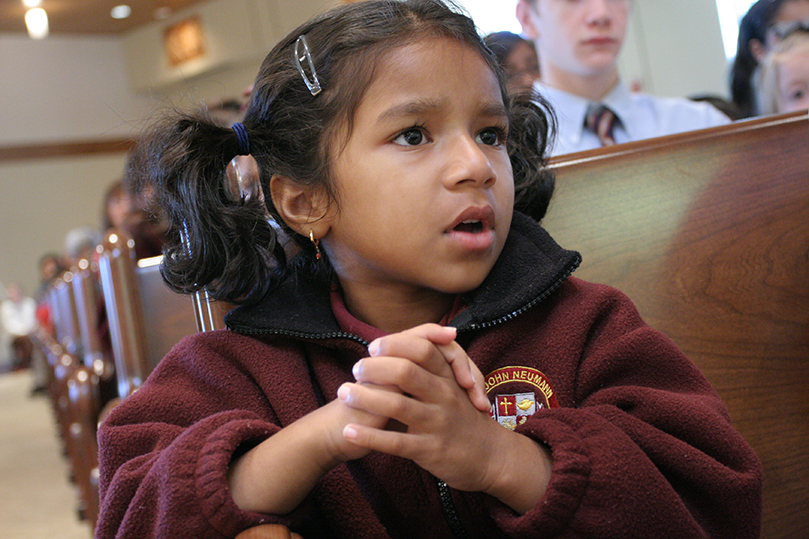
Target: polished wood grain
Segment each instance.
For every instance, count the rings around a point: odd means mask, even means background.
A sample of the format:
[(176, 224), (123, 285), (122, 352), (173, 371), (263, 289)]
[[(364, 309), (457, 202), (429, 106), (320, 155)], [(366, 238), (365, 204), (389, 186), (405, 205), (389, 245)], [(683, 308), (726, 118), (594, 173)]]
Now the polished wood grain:
[(99, 248), (99, 269), (109, 325), (120, 397), (125, 398), (139, 387), (151, 371), (170, 349), (183, 337), (198, 332), (193, 303), (190, 298), (173, 292), (168, 288), (159, 272), (159, 267), (162, 256), (135, 260), (134, 241), (122, 230), (113, 230), (108, 233)]
[(83, 334), (82, 319), (79, 309), (82, 301), (77, 295), (82, 293), (78, 267), (58, 275), (45, 295), (53, 318), (54, 336), (42, 329), (34, 334), (35, 340), (47, 359), (49, 374), (49, 390), (59, 435), (70, 469), (70, 477), (76, 488), (77, 514), (94, 528), (98, 515), (97, 462), (96, 423), (101, 403), (99, 373), (106, 373), (100, 364), (87, 367), (82, 360), (85, 356), (87, 342)]
[(119, 397), (124, 398), (139, 388), (149, 371), (146, 348), (146, 333), (143, 320), (143, 310), (135, 272), (136, 264), (133, 240), (122, 231), (110, 231), (99, 246), (99, 271), (105, 305), (109, 326)]
[(809, 119), (805, 112), (734, 123), (727, 126), (558, 157), (551, 163), (557, 174), (557, 191), (544, 225), (562, 246), (581, 251), (584, 262), (576, 275), (587, 280), (610, 284), (629, 294), (648, 323), (666, 333), (705, 373), (727, 404), (734, 424), (754, 448), (764, 465), (763, 539), (809, 538)]
[(73, 141), (66, 142), (34, 144), (11, 146), (0, 146), (0, 161), (40, 160), (50, 158), (59, 158), (111, 153), (124, 153), (130, 150), (136, 142), (131, 139), (112, 139), (110, 140)]
[(260, 525), (246, 530), (237, 535), (235, 539), (303, 539), (300, 535), (292, 532), (284, 526), (279, 524), (268, 524), (264, 525)]
[(150, 372), (174, 345), (184, 337), (198, 332), (193, 302), (189, 296), (176, 293), (170, 290), (163, 279), (159, 269), (162, 256), (138, 260), (135, 270), (138, 291), (140, 295), (146, 339), (146, 368)]

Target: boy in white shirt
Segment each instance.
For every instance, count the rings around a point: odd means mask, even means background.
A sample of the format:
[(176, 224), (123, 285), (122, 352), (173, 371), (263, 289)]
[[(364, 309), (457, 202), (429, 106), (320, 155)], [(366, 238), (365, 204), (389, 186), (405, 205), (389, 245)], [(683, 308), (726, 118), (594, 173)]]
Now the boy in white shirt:
[(683, 98), (661, 98), (630, 92), (620, 79), (617, 62), (626, 34), (632, 0), (518, 0), (517, 15), (526, 36), (534, 41), (539, 52), (542, 81), (536, 85), (537, 90), (548, 99), (558, 117), (559, 125), (558, 139), (551, 153), (556, 155), (586, 150), (602, 146), (721, 125), (730, 122), (729, 118), (707, 103), (696, 103)]

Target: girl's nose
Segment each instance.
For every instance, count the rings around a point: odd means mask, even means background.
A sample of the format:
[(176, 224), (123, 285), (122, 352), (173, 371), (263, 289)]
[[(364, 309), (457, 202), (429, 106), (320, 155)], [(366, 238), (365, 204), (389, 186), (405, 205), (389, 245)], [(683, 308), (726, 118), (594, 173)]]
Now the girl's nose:
[(445, 176), (445, 184), (447, 188), (452, 189), (459, 185), (466, 184), (475, 185), (488, 188), (495, 184), (497, 178), (489, 158), (480, 144), (473, 137), (464, 135), (457, 138), (450, 146), (450, 150), (447, 159), (448, 166)]

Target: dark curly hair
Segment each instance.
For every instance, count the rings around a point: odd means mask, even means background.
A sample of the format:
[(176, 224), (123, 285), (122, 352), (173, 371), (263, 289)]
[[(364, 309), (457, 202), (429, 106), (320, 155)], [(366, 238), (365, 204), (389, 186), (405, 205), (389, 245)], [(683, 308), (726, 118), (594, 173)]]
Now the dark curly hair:
[[(479, 53), (498, 78), (510, 120), (507, 148), (512, 162), (515, 186), (515, 208), (539, 221), (544, 215), (553, 192), (554, 178), (546, 167), (545, 151), (555, 123), (548, 107), (538, 96), (507, 99), (504, 78), (493, 55), (482, 42), (472, 21), (453, 5), (441, 0), (382, 0), (353, 3), (336, 8), (302, 24), (274, 47), (260, 67), (243, 123), (249, 135), (250, 153), (258, 163), (260, 184), (255, 191), (235, 200), (226, 180), (226, 165), (237, 154), (238, 142), (234, 130), (217, 125), (203, 111), (172, 114), (159, 121), (143, 135), (131, 161), (131, 174), (153, 185), (173, 226), (162, 268), (164, 278), (172, 289), (186, 294), (205, 288), (213, 297), (235, 303), (248, 303), (259, 300), (290, 272), (305, 270), (328, 277), (328, 260), (316, 261), (310, 240), (288, 229), (268, 197), (259, 196), (258, 189), (268, 194), (270, 178), (277, 173), (305, 185), (320, 185), (335, 201), (330, 158), (347, 125), (350, 134), (355, 113), (374, 75), (374, 67), (391, 51), (433, 35), (456, 39)], [(295, 42), (301, 34), (306, 36), (323, 91), (314, 97), (303, 82), (293, 59)], [(276, 226), (295, 242), (298, 254), (288, 260)]]

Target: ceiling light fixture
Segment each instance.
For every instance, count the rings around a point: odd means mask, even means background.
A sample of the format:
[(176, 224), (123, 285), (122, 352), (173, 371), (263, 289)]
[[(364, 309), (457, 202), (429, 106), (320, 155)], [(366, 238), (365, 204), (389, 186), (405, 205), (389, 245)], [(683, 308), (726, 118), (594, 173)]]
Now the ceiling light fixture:
[(27, 11), (25, 15), (25, 21), (28, 32), (30, 38), (35, 39), (42, 39), (48, 36), (49, 29), (47, 13), (41, 8), (32, 8)]
[(23, 4), (27, 7), (29, 8), (33, 8), (37, 7), (41, 4), (41, 0), (23, 0)]
[(112, 8), (111, 13), (111, 17), (115, 19), (123, 19), (128, 18), (131, 14), (131, 7), (125, 4), (121, 4)]

